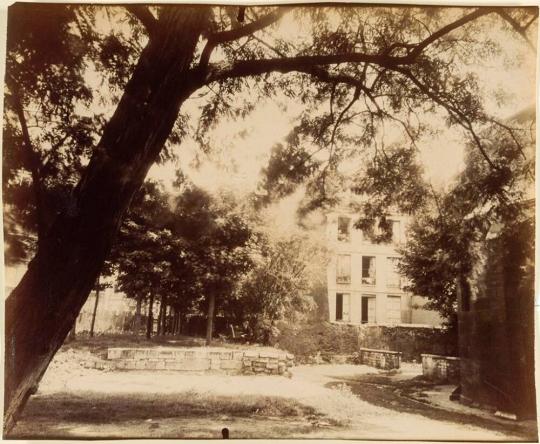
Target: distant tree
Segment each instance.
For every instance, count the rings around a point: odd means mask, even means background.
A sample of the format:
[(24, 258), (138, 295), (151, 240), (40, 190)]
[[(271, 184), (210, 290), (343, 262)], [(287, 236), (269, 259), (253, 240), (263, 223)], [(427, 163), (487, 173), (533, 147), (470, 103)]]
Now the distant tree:
[(235, 293), (235, 297), (228, 300), (227, 309), (236, 319), (238, 324), (247, 323), (248, 339), (268, 344), (278, 334), (277, 323), (282, 320), (293, 322), (304, 318), (314, 307), (314, 301), (309, 293), (313, 283), (319, 276), (313, 276), (313, 270), (315, 263), (324, 263), (324, 253), (320, 247), (310, 239), (308, 235), (294, 234), (290, 236), (278, 238), (264, 238), (259, 243), (254, 268), (245, 276)]
[(213, 323), (216, 311), (233, 292), (236, 283), (252, 266), (250, 251), (252, 236), (252, 229), (246, 215), (241, 212), (238, 205), (231, 196), (224, 195), (214, 198), (203, 190), (195, 187), (188, 187), (178, 197), (175, 203), (173, 226), (175, 231), (181, 234), (186, 243), (186, 250), (191, 263), (190, 277), (193, 283), (190, 287), (196, 289), (202, 297), (199, 306), (201, 311), (205, 309), (207, 316), (207, 325), (206, 342), (210, 345), (213, 335)]
[(137, 334), (140, 326), (141, 306), (142, 302), (147, 302), (148, 307), (146, 335), (149, 339), (153, 332), (153, 308), (156, 300), (164, 301), (170, 293), (175, 267), (178, 273), (186, 272), (178, 262), (182, 254), (183, 241), (166, 226), (171, 217), (168, 201), (169, 196), (154, 182), (146, 182), (143, 187), (136, 195), (126, 219), (125, 219), (113, 248), (111, 259), (116, 265), (118, 289), (137, 301), (137, 310), (134, 328)]

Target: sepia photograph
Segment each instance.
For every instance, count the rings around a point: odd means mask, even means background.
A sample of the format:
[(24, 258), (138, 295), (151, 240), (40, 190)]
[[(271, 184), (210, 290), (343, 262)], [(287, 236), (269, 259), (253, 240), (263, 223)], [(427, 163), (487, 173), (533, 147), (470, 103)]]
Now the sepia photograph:
[(538, 442), (535, 370), (535, 185), (538, 5), (367, 3), (176, 2), (90, 3), (23, 1), (2, 4), (0, 70), (3, 77), (2, 188), (3, 263), (0, 270), (3, 294), (3, 440), (233, 439), (319, 439), (380, 441)]

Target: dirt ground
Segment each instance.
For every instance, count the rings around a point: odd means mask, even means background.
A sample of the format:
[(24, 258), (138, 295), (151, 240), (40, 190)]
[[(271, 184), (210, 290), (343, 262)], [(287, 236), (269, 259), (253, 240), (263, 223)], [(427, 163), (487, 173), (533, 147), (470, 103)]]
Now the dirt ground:
[(281, 376), (235, 376), (176, 372), (120, 371), (102, 371), (83, 367), (86, 361), (102, 354), (106, 348), (103, 341), (82, 341), (77, 345), (66, 346), (58, 353), (42, 381), (36, 394), (32, 396), (19, 422), (9, 438), (45, 438), (49, 439), (92, 438), (221, 438), (222, 429), (227, 427), (231, 438), (323, 438), (344, 439), (533, 441), (537, 439), (536, 424), (532, 422), (516, 422), (495, 418), (489, 413), (446, 400), (452, 387), (428, 384), (418, 377), (421, 371), (420, 365), (405, 364), (399, 372), (382, 372), (366, 366), (338, 364), (293, 367), (291, 379)]

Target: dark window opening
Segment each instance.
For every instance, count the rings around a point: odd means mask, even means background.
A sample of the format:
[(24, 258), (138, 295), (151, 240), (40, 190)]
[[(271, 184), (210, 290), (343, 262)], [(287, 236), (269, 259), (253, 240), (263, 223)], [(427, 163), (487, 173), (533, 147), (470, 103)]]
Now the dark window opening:
[(337, 292), (336, 297), (336, 320), (343, 320), (343, 294)]
[(351, 219), (347, 217), (338, 217), (338, 241), (349, 242), (350, 240), (350, 223)]

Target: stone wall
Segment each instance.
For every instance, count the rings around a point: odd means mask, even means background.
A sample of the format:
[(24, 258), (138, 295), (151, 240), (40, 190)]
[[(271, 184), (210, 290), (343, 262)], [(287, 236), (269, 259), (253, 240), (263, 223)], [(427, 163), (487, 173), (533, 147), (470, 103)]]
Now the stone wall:
[(457, 337), (456, 332), (437, 327), (397, 325), (399, 326), (364, 326), (360, 327), (359, 336), (359, 343), (361, 347), (379, 349), (394, 350), (401, 351), (403, 360), (409, 362), (413, 361), (420, 362), (422, 354), (452, 355), (457, 355)]
[(514, 414), (520, 418), (536, 418), (534, 355), (534, 224), (517, 225), (514, 230), (491, 234), (492, 240), (472, 245), (476, 259), (471, 272), (459, 285), (459, 332), (461, 367), (461, 398), (464, 402), (488, 406)]
[(360, 348), (360, 360), (361, 364), (370, 366), (386, 370), (399, 369), (401, 360), (401, 353), (396, 351), (380, 350)]
[(358, 352), (359, 348), (365, 348), (389, 350), (396, 350), (401, 352), (403, 361), (421, 361), (421, 354), (457, 355), (457, 337), (456, 332), (441, 328), (409, 325), (388, 326), (368, 325), (350, 325), (325, 322), (318, 322), (310, 324), (279, 325), (280, 334), (276, 339), (277, 346), (294, 354), (297, 360), (304, 362), (312, 362), (313, 358), (319, 355), (329, 363), (335, 355), (349, 355)]
[(276, 351), (239, 350), (222, 348), (198, 348), (158, 347), (156, 348), (109, 348), (107, 354), (107, 360), (96, 363), (95, 366), (115, 369), (134, 370), (160, 370), (210, 372), (218, 372), (230, 374), (266, 374), (283, 375), (288, 374), (288, 369), (294, 365), (294, 356), (286, 352)]
[(458, 384), (460, 379), (460, 360), (456, 357), (452, 357), (428, 354), (422, 354), (422, 369), (424, 377), (433, 381), (440, 382), (448, 382)]

